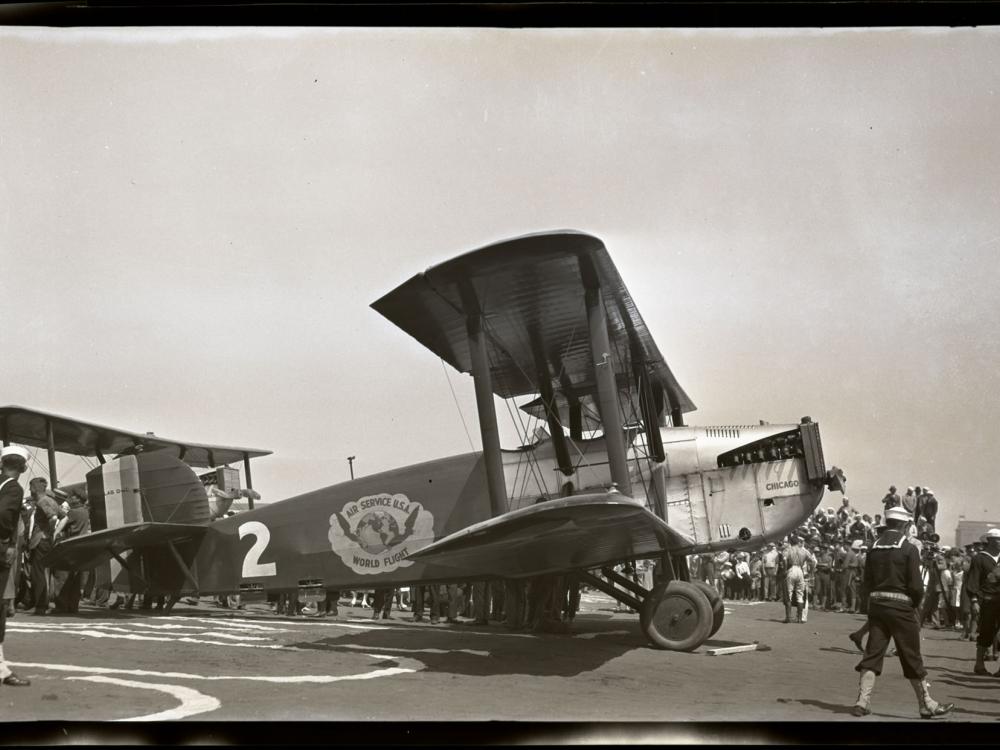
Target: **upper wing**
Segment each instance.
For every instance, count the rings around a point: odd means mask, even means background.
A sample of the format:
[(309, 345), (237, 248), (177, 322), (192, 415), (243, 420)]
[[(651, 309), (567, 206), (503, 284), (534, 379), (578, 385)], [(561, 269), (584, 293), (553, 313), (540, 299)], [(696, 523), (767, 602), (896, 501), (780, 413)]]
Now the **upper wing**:
[(47, 426), (52, 424), (55, 451), (76, 455), (95, 456), (99, 452), (106, 455), (126, 453), (141, 445), (146, 451), (167, 450), (191, 466), (200, 467), (217, 466), (271, 454), (267, 450), (199, 444), (168, 439), (148, 433), (137, 433), (98, 425), (70, 418), (16, 406), (0, 406), (0, 424), (8, 441), (41, 448), (48, 447)]
[(410, 555), (410, 559), (453, 568), (465, 575), (480, 575), (514, 578), (568, 570), (593, 568), (625, 559), (655, 555), (663, 551), (680, 552), (694, 545), (694, 541), (673, 529), (662, 520), (635, 502), (617, 493), (592, 494), (547, 501), (476, 524), (453, 534)]
[(562, 392), (576, 400), (595, 391), (585, 301), (587, 288), (600, 287), (607, 316), (613, 366), (620, 383), (626, 384), (641, 367), (646, 367), (654, 393), (685, 413), (696, 409), (668, 368), (602, 242), (591, 235), (568, 231), (530, 235), (484, 247), (433, 267), (417, 275), (373, 303), (372, 307), (458, 370), (471, 372), (466, 318), (481, 311), (486, 322), (493, 391), (503, 398), (538, 392), (539, 373), (547, 371)]
[(58, 569), (85, 570), (92, 568), (116, 554), (128, 549), (146, 547), (171, 541), (175, 542), (199, 537), (206, 532), (207, 526), (201, 525), (142, 522), (84, 534), (57, 542), (49, 553), (43, 558), (42, 563), (47, 567)]

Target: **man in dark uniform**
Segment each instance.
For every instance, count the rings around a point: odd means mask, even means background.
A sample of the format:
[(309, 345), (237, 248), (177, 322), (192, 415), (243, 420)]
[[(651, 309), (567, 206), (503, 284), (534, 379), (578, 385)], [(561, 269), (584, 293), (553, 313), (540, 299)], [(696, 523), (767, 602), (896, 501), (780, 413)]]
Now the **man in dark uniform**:
[(931, 489), (926, 489), (923, 502), (921, 506), (921, 515), (925, 518), (930, 526), (931, 533), (936, 532), (936, 518), (938, 510), (938, 502)]
[(890, 637), (895, 641), (904, 676), (909, 680), (917, 698), (921, 718), (931, 718), (949, 713), (955, 704), (938, 704), (930, 695), (920, 649), (920, 629), (916, 612), (924, 592), (919, 553), (907, 538), (906, 528), (910, 521), (910, 515), (901, 507), (892, 507), (886, 513), (887, 530), (880, 536), (867, 556), (864, 572), (864, 589), (868, 594), (868, 620), (869, 630), (864, 657), (855, 668), (860, 674), (859, 695), (853, 710), (855, 717), (871, 714), (870, 702), (877, 675), (881, 672)]
[[(979, 613), (976, 658), (974, 673), (978, 675), (989, 675), (984, 663), (986, 653), (996, 637), (1000, 620), (1000, 551), (1000, 529), (992, 528), (985, 533), (986, 548), (975, 553), (972, 558), (968, 575), (967, 591), (973, 607), (978, 604)], [(1000, 676), (1000, 670), (995, 675)]]
[[(78, 614), (81, 589), (82, 572), (75, 570), (53, 571), (54, 602), (58, 613)], [(84, 502), (85, 498), (74, 492), (68, 498), (69, 511), (66, 516), (58, 522), (55, 537), (58, 538), (60, 534), (67, 539), (76, 537), (91, 531), (89, 512)]]
[[(0, 592), (5, 588), (8, 576), (11, 572), (17, 552), (16, 535), (24, 492), (17, 480), (26, 469), (27, 451), (19, 446), (8, 446), (0, 450)], [(30, 685), (30, 681), (19, 677), (11, 670), (5, 661), (3, 650), (6, 620), (6, 607), (0, 606), (0, 685), (14, 687)]]
[(816, 609), (832, 609), (833, 603), (833, 595), (831, 573), (833, 562), (833, 554), (829, 545), (822, 545), (816, 555), (817, 561), (815, 602)]

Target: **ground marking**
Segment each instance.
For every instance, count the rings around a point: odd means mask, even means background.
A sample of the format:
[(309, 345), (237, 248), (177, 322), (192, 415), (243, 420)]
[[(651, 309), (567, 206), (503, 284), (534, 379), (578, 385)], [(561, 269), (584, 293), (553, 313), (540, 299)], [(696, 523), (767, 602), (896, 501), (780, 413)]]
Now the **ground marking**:
[[(419, 653), (440, 654), (442, 655), (456, 653), (462, 653), (477, 656), (488, 657), (492, 654), (488, 651), (482, 651), (470, 649), (449, 649), (427, 648), (400, 648), (379, 646), (379, 650), (387, 652), (400, 653)], [(354, 644), (335, 644), (328, 644), (334, 648), (362, 650), (370, 648), (369, 646)]]
[(210, 640), (195, 638), (188, 636), (174, 637), (154, 635), (143, 635), (130, 632), (126, 633), (114, 633), (93, 629), (60, 629), (25, 627), (8, 627), (8, 632), (32, 634), (53, 634), (83, 636), (95, 638), (116, 639), (176, 643), (189, 643), (193, 644), (276, 650), (289, 650), (298, 651), (303, 650), (296, 647), (279, 644), (261, 644)]
[(79, 680), (119, 685), (125, 687), (152, 690), (166, 693), (179, 700), (181, 705), (175, 708), (147, 715), (122, 719), (116, 721), (162, 721), (175, 720), (216, 710), (222, 705), (217, 698), (203, 694), (194, 689), (175, 685), (148, 683), (93, 675), (80, 677), (68, 677), (67, 680)]
[[(144, 629), (149, 626), (143, 624), (131, 629), (104, 623), (62, 623), (58, 624), (42, 623), (19, 624), (11, 627), (11, 631), (30, 632), (61, 632), (80, 633), (84, 631), (93, 629), (118, 633), (125, 633), (154, 636), (159, 640), (181, 640), (187, 634), (178, 634), (179, 637), (163, 634), (158, 630), (148, 631)], [(270, 641), (274, 639), (265, 636), (249, 635), (241, 633), (207, 631), (201, 627), (197, 627), (198, 635), (235, 640), (262, 641)]]
[(278, 676), (242, 675), (204, 675), (195, 673), (173, 672), (165, 672), (149, 670), (102, 667), (92, 667), (62, 664), (7, 662), (13, 666), (28, 669), (39, 669), (68, 672), (77, 672), (100, 675), (119, 674), (132, 676), (213, 681), (240, 680), (286, 684), (291, 683), (303, 683), (326, 684), (345, 681), (365, 680), (380, 677), (411, 673), (424, 670), (427, 666), (415, 659), (385, 654), (366, 653), (365, 656), (378, 661), (395, 661), (399, 666), (376, 669), (368, 672), (343, 675), (300, 675)]

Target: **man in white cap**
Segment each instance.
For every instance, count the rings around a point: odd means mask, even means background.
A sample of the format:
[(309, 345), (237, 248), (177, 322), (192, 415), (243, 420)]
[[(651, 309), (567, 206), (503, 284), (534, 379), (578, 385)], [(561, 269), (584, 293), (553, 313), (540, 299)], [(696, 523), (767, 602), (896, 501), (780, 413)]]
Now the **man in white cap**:
[[(0, 592), (5, 588), (7, 579), (11, 573), (17, 552), (16, 536), (24, 492), (17, 480), (26, 469), (27, 450), (19, 446), (4, 446), (0, 452)], [(6, 607), (0, 607), (0, 685), (12, 687), (29, 686), (31, 681), (19, 677), (11, 670), (5, 660), (3, 649), (6, 620)]]
[(800, 539), (796, 533), (789, 536), (789, 549), (782, 553), (787, 567), (785, 584), (787, 593), (785, 623), (792, 623), (790, 615), (792, 605), (794, 605), (797, 613), (795, 623), (804, 623), (803, 617), (806, 593), (805, 574), (804, 570), (808, 564), (815, 565), (815, 558), (810, 551), (800, 544)]
[[(973, 609), (977, 604), (979, 610), (976, 658), (974, 673), (978, 675), (989, 674), (984, 663), (986, 653), (995, 639), (1000, 623), (1000, 558), (1000, 528), (990, 528), (985, 535), (985, 547), (974, 554), (971, 561), (966, 587)], [(995, 675), (1000, 676), (1000, 670)]]
[(905, 533), (911, 516), (901, 507), (896, 506), (886, 511), (886, 531), (880, 535), (867, 557), (864, 573), (864, 589), (868, 594), (868, 620), (869, 630), (864, 657), (855, 668), (860, 674), (858, 698), (852, 712), (856, 717), (871, 714), (870, 702), (877, 676), (881, 673), (884, 657), (891, 638), (895, 641), (904, 676), (909, 680), (917, 698), (921, 718), (931, 718), (947, 714), (954, 708), (954, 704), (940, 704), (931, 697), (920, 650), (920, 628), (916, 613), (924, 592), (920, 568), (920, 555)]

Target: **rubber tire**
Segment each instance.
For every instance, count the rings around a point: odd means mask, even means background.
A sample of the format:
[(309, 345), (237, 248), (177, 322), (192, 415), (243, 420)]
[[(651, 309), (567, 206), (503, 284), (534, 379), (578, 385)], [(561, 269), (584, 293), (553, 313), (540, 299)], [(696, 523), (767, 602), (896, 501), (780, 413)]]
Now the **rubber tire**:
[[(643, 602), (639, 620), (644, 633), (654, 647), (678, 651), (693, 651), (707, 639), (713, 624), (713, 611), (706, 594), (693, 584), (675, 579), (668, 584), (656, 584)], [(670, 620), (680, 616), (679, 628)], [(673, 632), (668, 631), (671, 625), (675, 626)]]
[(713, 624), (708, 637), (710, 637), (716, 634), (722, 626), (724, 620), (725, 612), (724, 602), (721, 596), (715, 588), (704, 581), (697, 581), (692, 583), (705, 593), (712, 608), (713, 618)]

